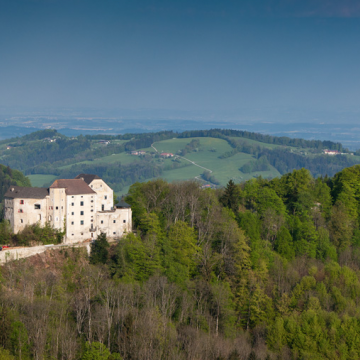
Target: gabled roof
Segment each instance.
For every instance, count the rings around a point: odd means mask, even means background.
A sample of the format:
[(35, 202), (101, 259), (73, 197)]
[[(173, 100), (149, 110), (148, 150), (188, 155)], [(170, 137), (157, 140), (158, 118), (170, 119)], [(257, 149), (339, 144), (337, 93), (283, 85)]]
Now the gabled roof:
[(66, 189), (66, 194), (69, 195), (73, 195), (92, 194), (96, 194), (96, 192), (91, 189), (84, 180), (80, 179), (58, 179), (60, 180), (55, 180), (53, 184), (49, 187), (52, 188), (62, 188)]
[(99, 176), (91, 174), (79, 174), (79, 175), (74, 178), (77, 179), (83, 179), (88, 185), (95, 179), (102, 179)]
[(25, 187), (15, 186), (11, 186), (5, 194), (4, 197), (16, 199), (14, 198), (27, 198), (40, 199), (44, 199), (48, 194), (49, 196), (49, 192), (47, 188)]

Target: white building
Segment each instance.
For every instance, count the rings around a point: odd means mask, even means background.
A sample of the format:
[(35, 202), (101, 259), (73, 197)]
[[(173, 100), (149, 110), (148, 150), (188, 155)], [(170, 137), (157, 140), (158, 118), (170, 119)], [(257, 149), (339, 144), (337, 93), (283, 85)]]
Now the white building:
[(131, 232), (132, 226), (132, 214), (130, 206), (123, 201), (115, 207), (113, 203), (113, 191), (102, 179), (95, 175), (81, 174), (74, 179), (63, 179), (57, 180), (48, 188), (35, 188), (11, 186), (5, 195), (5, 218), (9, 221), (14, 233), (18, 233), (28, 225), (39, 223), (42, 227), (47, 223), (57, 229), (65, 230), (64, 242), (72, 243), (95, 238), (102, 232), (106, 234), (108, 238), (119, 238), (125, 233)]

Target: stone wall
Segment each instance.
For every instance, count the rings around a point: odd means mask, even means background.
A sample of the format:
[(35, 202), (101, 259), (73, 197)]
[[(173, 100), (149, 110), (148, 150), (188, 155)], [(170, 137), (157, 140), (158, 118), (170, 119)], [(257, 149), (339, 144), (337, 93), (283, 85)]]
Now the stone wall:
[[(48, 245), (32, 247), (15, 248), (3, 249), (0, 253), (0, 265), (10, 261), (22, 259), (42, 253), (49, 249), (59, 249), (62, 247), (69, 247), (69, 245), (63, 244), (58, 245)], [(85, 243), (81, 244), (70, 245), (72, 246), (77, 247), (86, 247), (89, 254), (90, 252), (90, 243)]]

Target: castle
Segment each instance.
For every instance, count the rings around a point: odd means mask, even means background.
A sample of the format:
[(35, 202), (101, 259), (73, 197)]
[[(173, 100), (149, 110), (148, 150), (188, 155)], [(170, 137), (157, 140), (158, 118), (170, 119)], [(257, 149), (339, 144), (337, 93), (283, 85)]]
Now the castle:
[(43, 226), (48, 223), (56, 229), (65, 230), (64, 243), (73, 243), (95, 238), (101, 233), (105, 233), (108, 238), (119, 238), (125, 233), (131, 232), (132, 226), (132, 214), (130, 205), (122, 201), (114, 207), (113, 198), (113, 191), (98, 175), (80, 174), (74, 179), (63, 179), (57, 180), (48, 188), (39, 188), (11, 186), (5, 194), (5, 218), (10, 222), (13, 232), (17, 233), (25, 228), (25, 226), (37, 223)]

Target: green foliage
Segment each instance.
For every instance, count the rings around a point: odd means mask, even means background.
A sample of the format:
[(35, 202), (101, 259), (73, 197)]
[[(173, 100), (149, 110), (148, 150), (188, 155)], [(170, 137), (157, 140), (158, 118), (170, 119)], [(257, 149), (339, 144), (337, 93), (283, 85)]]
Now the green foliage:
[(233, 181), (234, 180), (229, 180), (229, 181), (220, 200), (223, 205), (228, 208), (232, 210), (236, 213), (238, 211), (238, 207), (240, 198), (240, 191)]
[(91, 244), (90, 263), (93, 264), (101, 263), (104, 264), (107, 262), (108, 258), (108, 252), (109, 244), (107, 240), (106, 235), (105, 233), (101, 233)]
[(257, 160), (252, 160), (248, 162), (239, 169), (241, 171), (244, 173), (249, 173), (262, 171), (266, 171), (270, 170), (270, 165), (268, 161), (266, 156), (262, 156)]
[(64, 235), (64, 231), (52, 228), (48, 222), (42, 227), (38, 224), (28, 225), (20, 232), (16, 234), (11, 233), (11, 228), (8, 221), (4, 220), (0, 224), (0, 245), (23, 246), (47, 245), (52, 244), (59, 244), (62, 242)]
[(105, 345), (99, 342), (94, 342), (92, 343), (86, 343), (86, 350), (83, 356), (82, 356), (81, 360), (108, 360), (110, 356), (111, 355), (109, 350), (107, 349)]
[[(19, 262), (10, 263), (2, 268), (0, 299), (0, 345), (10, 354), (27, 360), (35, 358), (53, 359), (74, 358), (87, 359), (192, 358), (213, 360), (242, 358), (317, 359), (359, 359), (360, 355), (360, 237), (356, 183), (357, 170), (345, 171), (346, 175), (314, 180), (308, 171), (301, 169), (272, 180), (257, 178), (240, 185), (230, 181), (225, 190), (202, 190), (195, 181), (169, 184), (162, 180), (133, 184), (126, 199), (132, 206), (136, 233), (127, 234), (115, 245), (109, 247), (102, 235), (93, 245), (89, 264), (85, 258), (69, 251), (57, 260), (62, 265), (56, 268), (56, 261), (43, 259), (47, 266), (39, 271), (33, 263)], [(9, 236), (7, 226), (2, 223), (0, 231), (3, 240)]]
[(0, 347), (0, 359), (3, 360), (13, 360), (17, 359), (15, 357), (11, 355), (9, 351)]

